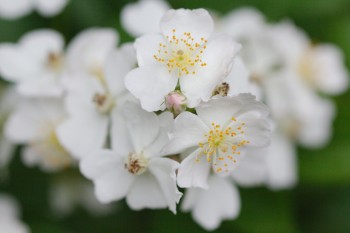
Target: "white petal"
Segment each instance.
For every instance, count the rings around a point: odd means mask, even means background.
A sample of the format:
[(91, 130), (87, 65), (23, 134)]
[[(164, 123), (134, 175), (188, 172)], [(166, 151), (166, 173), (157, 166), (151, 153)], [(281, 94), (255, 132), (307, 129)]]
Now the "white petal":
[(300, 132), (299, 130), (298, 140), (303, 146), (311, 148), (320, 148), (326, 145), (330, 140), (332, 136), (333, 127), (332, 125), (336, 110), (334, 104), (326, 99), (320, 99), (315, 102), (313, 106), (309, 110), (309, 116), (301, 116), (300, 123), (301, 121)]
[(70, 0), (49, 0), (51, 1), (43, 0), (35, 0), (35, 5), (37, 9), (41, 15), (49, 17), (49, 16), (53, 16), (57, 14), (62, 11), (62, 10), (68, 2)]
[(40, 68), (36, 61), (31, 59), (29, 54), (28, 54), (17, 46), (10, 44), (0, 44), (0, 71), (3, 78), (9, 81), (21, 81), (30, 76), (39, 72)]
[(246, 155), (240, 162), (239, 166), (231, 173), (234, 180), (241, 186), (245, 187), (249, 187), (260, 186), (266, 183), (268, 178), (266, 162), (267, 150), (266, 148), (260, 148), (258, 149), (252, 149), (247, 151)]
[(129, 130), (130, 137), (134, 147), (136, 153), (140, 153), (153, 142), (154, 142), (158, 135), (160, 126), (158, 118), (156, 114), (144, 111), (141, 107), (136, 104), (131, 103), (127, 103), (124, 107), (123, 112), (124, 118), (125, 116), (127, 126)]
[(182, 152), (186, 149), (194, 146), (198, 146), (199, 142), (203, 141), (204, 134), (208, 132), (209, 128), (203, 123), (199, 117), (194, 114), (187, 112), (183, 112), (175, 119), (173, 135), (172, 133), (170, 143), (165, 146), (162, 153), (165, 154), (176, 154)]
[(250, 74), (242, 59), (239, 56), (234, 62), (233, 68), (232, 69), (229, 75), (222, 81), (229, 84), (229, 89), (228, 96), (232, 96), (237, 95), (241, 93), (249, 93), (251, 88), (251, 84), (249, 80)]
[(236, 116), (238, 112), (242, 109), (243, 106), (250, 103), (254, 103), (255, 97), (251, 95), (247, 94), (241, 94), (241, 95), (233, 97), (215, 98), (205, 103), (203, 103), (196, 108), (197, 113), (199, 118), (209, 126), (214, 122), (222, 126), (226, 125), (230, 122), (232, 117)]
[(119, 37), (117, 33), (114, 29), (104, 28), (92, 28), (84, 31), (77, 35), (69, 45), (67, 49), (67, 62), (71, 70), (77, 72), (83, 72), (90, 73), (94, 69), (103, 69), (106, 60), (110, 52), (114, 50), (118, 42)]
[(211, 17), (207, 11), (203, 9), (190, 10), (184, 9), (180, 9), (176, 10), (168, 10), (162, 18), (160, 26), (161, 28), (162, 35), (172, 37), (174, 28), (176, 30), (174, 34), (179, 38), (181, 38), (185, 32), (190, 33), (194, 37), (196, 41), (200, 41), (200, 38), (208, 39), (213, 31), (214, 27), (214, 23)]
[(21, 49), (25, 50), (31, 57), (39, 63), (41, 63), (43, 67), (50, 53), (53, 53), (61, 55), (64, 47), (64, 40), (62, 35), (57, 32), (53, 30), (47, 29), (40, 30), (36, 30), (29, 33), (22, 37), (19, 43), (20, 43)]
[(176, 171), (179, 165), (178, 163), (173, 160), (166, 158), (154, 158), (150, 160), (149, 167), (151, 173), (155, 176), (158, 181), (169, 208), (176, 215), (176, 205), (180, 200), (182, 193), (178, 189), (176, 183)]
[(144, 149), (144, 153), (148, 158), (153, 157), (168, 155), (169, 154), (164, 154), (162, 150), (167, 143), (169, 143), (169, 134), (172, 130), (174, 120), (173, 118), (173, 114), (169, 112), (165, 112), (158, 116), (160, 123), (159, 121), (161, 128), (160, 126), (159, 132), (157, 137), (148, 147)]
[(270, 143), (272, 126), (271, 120), (267, 119), (265, 115), (265, 117), (261, 117), (259, 112), (251, 112), (243, 115), (238, 118), (240, 121), (245, 123), (244, 129), (244, 133), (242, 136), (244, 139), (250, 141), (249, 146), (259, 147), (266, 146)]
[(4, 218), (15, 218), (20, 216), (20, 208), (17, 202), (12, 197), (2, 193), (0, 195), (0, 213), (1, 219)]
[(0, 222), (0, 230), (1, 232), (14, 233), (29, 233), (29, 230), (27, 226), (18, 220), (16, 219), (1, 219)]
[(313, 48), (314, 55), (313, 53), (314, 63), (314, 67), (316, 72), (314, 81), (316, 85), (323, 92), (329, 94), (339, 94), (344, 92), (349, 86), (349, 75), (344, 63), (344, 57), (341, 50), (335, 46), (330, 44), (322, 44)]
[(295, 186), (297, 182), (298, 178), (297, 169), (297, 155), (295, 146), (292, 143), (286, 136), (280, 133), (275, 133), (271, 141), (271, 145), (266, 149), (266, 159), (268, 175), (268, 185), (271, 189), (278, 190), (282, 189), (291, 188)]
[(15, 19), (23, 16), (29, 13), (32, 9), (32, 1), (30, 0), (10, 0), (12, 1), (6, 0), (0, 0), (0, 16), (1, 18), (10, 19)]
[(197, 187), (206, 189), (208, 186), (207, 180), (210, 172), (210, 167), (211, 169), (210, 163), (206, 160), (205, 156), (198, 156), (202, 149), (198, 149), (193, 152), (181, 162), (178, 172), (177, 180), (179, 187), (187, 188), (192, 187)]
[(165, 97), (167, 94), (175, 89), (177, 82), (177, 78), (170, 75), (168, 71), (165, 67), (157, 66), (149, 66), (137, 68), (128, 73), (125, 79), (125, 84), (127, 89), (135, 96), (141, 101), (142, 108), (148, 111), (156, 111), (164, 109), (165, 105), (164, 104)]
[(126, 201), (130, 208), (134, 210), (140, 210), (146, 208), (154, 209), (165, 208), (168, 206), (167, 200), (166, 199), (162, 192), (162, 189), (156, 178), (150, 173), (146, 172), (141, 175), (136, 177), (135, 181), (129, 193), (128, 193)]
[(132, 142), (130, 138), (129, 131), (126, 124), (126, 120), (124, 117), (120, 108), (116, 108), (112, 111), (111, 122), (111, 131), (110, 129), (111, 138), (110, 136), (111, 141), (111, 145), (112, 149), (117, 150), (119, 154), (123, 155), (127, 155), (132, 152), (134, 152), (134, 148)]
[(130, 189), (134, 181), (134, 176), (127, 171), (124, 166), (124, 161), (123, 157), (116, 155), (117, 152), (106, 150), (100, 150), (102, 151), (97, 151), (91, 154), (87, 157), (82, 159), (80, 166), (80, 168), (83, 174), (93, 180), (95, 185), (95, 192), (97, 197), (101, 202), (106, 203), (117, 200), (121, 199), (126, 196)]
[(36, 80), (32, 79), (19, 83), (17, 87), (20, 94), (27, 97), (38, 97), (36, 98), (45, 97), (61, 97), (63, 93), (63, 88), (55, 75), (48, 73), (47, 74), (43, 74), (43, 76), (38, 75)]
[(194, 190), (190, 189), (189, 192), (196, 192), (197, 196), (196, 199), (191, 198), (191, 194), (192, 193), (186, 194), (184, 204), (188, 194), (191, 199), (192, 203), (191, 204), (187, 203), (188, 208), (192, 206), (192, 215), (195, 221), (202, 226), (205, 230), (213, 230), (219, 227), (221, 223), (221, 221), (230, 219), (231, 220), (237, 217), (240, 211), (241, 206), (239, 193), (235, 186), (227, 180), (220, 178), (216, 176), (209, 176), (209, 188), (206, 190)]
[(208, 45), (206, 49), (203, 54), (202, 59), (206, 64), (206, 66), (198, 68), (195, 75), (189, 75), (181, 77), (180, 81), (181, 89), (186, 96), (189, 102), (189, 107), (195, 107), (196, 103), (200, 100), (208, 101), (211, 96), (215, 88), (230, 72), (232, 68), (235, 56), (237, 55), (237, 53), (241, 46), (235, 42), (234, 42), (232, 38), (228, 36), (221, 36), (211, 41)]
[(158, 65), (159, 63), (154, 57), (154, 55), (157, 55), (159, 50), (160, 44), (165, 44), (167, 43), (164, 37), (159, 34), (150, 34), (152, 35), (147, 35), (140, 37), (135, 40), (134, 46), (136, 51), (138, 64), (139, 66), (150, 65)]
[(159, 25), (161, 18), (164, 14), (170, 7), (165, 1), (161, 0), (141, 0), (135, 3), (130, 3), (125, 6), (122, 10), (121, 15), (121, 22), (125, 30), (130, 34), (136, 37), (151, 33), (156, 33), (160, 31)]
[(125, 84), (124, 83), (126, 74), (133, 68), (135, 67), (136, 63), (136, 61), (132, 62), (131, 60), (125, 58), (127, 57), (131, 57), (134, 55), (134, 51), (130, 50), (123, 50), (119, 49), (121, 50), (115, 50), (109, 54), (109, 55), (106, 62), (104, 70), (106, 81), (110, 90), (113, 94), (117, 96), (125, 92), (126, 92)]
[(74, 157), (78, 159), (82, 158), (87, 155), (92, 151), (98, 149), (102, 149), (105, 144), (107, 136), (107, 129), (109, 120), (107, 116), (96, 114), (90, 114), (90, 115), (73, 117), (69, 118), (60, 125), (57, 130), (57, 134), (60, 141), (64, 148), (71, 153)]
[(43, 130), (47, 129), (60, 120), (64, 116), (61, 102), (55, 99), (47, 99), (43, 100), (35, 99), (31, 99), (22, 102), (11, 115), (6, 123), (5, 128), (5, 133), (8, 138), (12, 141), (16, 143), (29, 143), (42, 138), (43, 134)]

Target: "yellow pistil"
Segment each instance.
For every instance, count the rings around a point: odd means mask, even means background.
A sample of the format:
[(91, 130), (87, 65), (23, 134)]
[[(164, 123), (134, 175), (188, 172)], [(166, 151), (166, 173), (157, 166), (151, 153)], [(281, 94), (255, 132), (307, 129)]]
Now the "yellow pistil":
[(154, 56), (155, 60), (166, 65), (170, 73), (174, 72), (179, 76), (191, 74), (196, 74), (197, 68), (206, 66), (207, 64), (201, 59), (203, 54), (206, 47), (207, 40), (201, 37), (200, 41), (195, 41), (190, 32), (184, 32), (181, 38), (178, 38), (175, 34), (176, 30), (174, 28), (172, 37), (166, 36), (167, 42), (166, 44), (160, 43), (159, 48), (157, 52)]
[[(237, 161), (237, 157), (242, 153), (238, 150), (242, 147), (250, 143), (249, 141), (242, 139), (244, 133), (243, 129), (245, 126), (245, 122), (238, 123), (236, 118), (232, 117), (231, 120), (233, 122), (226, 127), (222, 127), (222, 126), (213, 122), (211, 125), (210, 131), (204, 135), (205, 141), (197, 143), (202, 150), (198, 155), (200, 157), (204, 155), (206, 158), (207, 162), (212, 162), (214, 166), (217, 173), (224, 172), (222, 171), (228, 172), (228, 166), (233, 166)], [(197, 163), (201, 159), (197, 158)]]

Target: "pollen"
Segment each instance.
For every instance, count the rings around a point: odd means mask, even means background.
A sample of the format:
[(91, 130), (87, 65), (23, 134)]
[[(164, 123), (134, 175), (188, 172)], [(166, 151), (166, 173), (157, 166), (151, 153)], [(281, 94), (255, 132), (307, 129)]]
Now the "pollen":
[(169, 73), (174, 73), (179, 76), (188, 75), (190, 74), (195, 75), (198, 68), (207, 66), (207, 63), (202, 60), (202, 56), (206, 48), (207, 40), (201, 37), (200, 41), (195, 41), (195, 39), (190, 32), (185, 32), (180, 36), (176, 35), (176, 29), (172, 29), (172, 36), (166, 36), (167, 42), (164, 44), (160, 43), (156, 54), (153, 55), (154, 59), (160, 63), (164, 64), (167, 66)]
[[(241, 148), (249, 144), (251, 142), (244, 139), (244, 130), (243, 130), (246, 126), (245, 122), (241, 122), (234, 117), (232, 117), (230, 123), (225, 128), (221, 125), (214, 122), (211, 123), (211, 129), (204, 136), (204, 140), (198, 143), (199, 148), (201, 148), (201, 153), (200, 151), (199, 156), (206, 156), (207, 162), (212, 162), (214, 169), (215, 173), (228, 172), (229, 167), (235, 166), (237, 160), (241, 154)], [(197, 162), (201, 161), (197, 157)]]
[(148, 159), (146, 159), (143, 155), (143, 154), (130, 153), (125, 162), (124, 166), (131, 174), (136, 175), (140, 175), (146, 171), (148, 166)]

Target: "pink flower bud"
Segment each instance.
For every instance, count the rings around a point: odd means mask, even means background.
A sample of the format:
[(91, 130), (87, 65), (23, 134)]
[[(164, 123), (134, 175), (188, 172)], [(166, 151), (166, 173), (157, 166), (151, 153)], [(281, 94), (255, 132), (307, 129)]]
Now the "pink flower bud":
[(165, 104), (168, 110), (170, 111), (176, 116), (178, 115), (185, 110), (186, 110), (187, 106), (187, 100), (185, 96), (179, 91), (174, 91), (170, 93), (165, 97)]

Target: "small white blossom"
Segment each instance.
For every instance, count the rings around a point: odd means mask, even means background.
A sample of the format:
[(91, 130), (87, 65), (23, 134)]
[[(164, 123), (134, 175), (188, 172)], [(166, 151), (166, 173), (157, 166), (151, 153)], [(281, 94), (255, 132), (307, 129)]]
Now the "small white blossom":
[(37, 165), (45, 171), (57, 171), (68, 167), (72, 165), (73, 161), (70, 155), (62, 146), (58, 140), (56, 130), (57, 126), (61, 123), (65, 116), (65, 112), (61, 101), (56, 99), (32, 99), (28, 100), (25, 100), (19, 104), (6, 123), (5, 130), (6, 137), (12, 142), (26, 145), (22, 154), (22, 158), (25, 164), (29, 166)]
[(48, 30), (37, 30), (24, 35), (17, 44), (4, 43), (0, 44), (0, 72), (3, 78), (9, 81), (16, 83), (20, 94), (30, 97), (56, 97), (62, 95), (63, 91), (63, 87), (61, 83), (61, 77), (64, 67), (64, 54), (63, 49), (64, 45), (64, 41), (61, 35), (54, 31), (46, 29)]
[(214, 27), (214, 23), (208, 12), (202, 9), (192, 10), (178, 9), (180, 10), (170, 10), (165, 13), (160, 23), (161, 34), (152, 34), (143, 36), (137, 39), (134, 45), (135, 46), (139, 68), (135, 69), (128, 74), (126, 78), (126, 86), (131, 93), (140, 99), (142, 107), (148, 111), (165, 110), (164, 97), (174, 90), (179, 86), (182, 93), (186, 96), (189, 107), (194, 107), (198, 105), (200, 101), (210, 99), (213, 89), (228, 75), (231, 70), (236, 53), (240, 49), (240, 45), (234, 42), (231, 37), (224, 35), (215, 38), (211, 37)]
[(242, 94), (235, 97), (226, 97), (213, 99), (206, 103), (203, 103), (196, 108), (197, 115), (187, 112), (181, 113), (175, 120), (174, 131), (170, 142), (164, 149), (164, 153), (171, 154), (182, 153), (185, 149), (192, 148), (192, 153), (182, 161), (178, 173), (178, 183), (180, 187), (196, 187), (207, 188), (207, 178), (211, 169), (217, 174), (225, 176), (229, 174), (236, 166), (243, 155), (247, 147), (252, 146), (265, 146), (269, 143), (270, 137), (270, 123), (268, 119), (269, 110), (266, 106), (255, 100), (255, 97), (249, 94)]
[(119, 200), (125, 197), (128, 204), (132, 209), (137, 210), (145, 208), (151, 208), (151, 209), (168, 207), (172, 212), (176, 213), (176, 203), (178, 203), (182, 195), (178, 190), (176, 184), (176, 176), (175, 172), (178, 167), (178, 163), (168, 158), (164, 158), (161, 150), (168, 141), (167, 133), (169, 125), (172, 124), (172, 115), (165, 113), (159, 116), (145, 111), (135, 104), (129, 103), (125, 107), (123, 112), (125, 121), (124, 130), (120, 129), (114, 133), (125, 137), (123, 141), (117, 140), (112, 145), (112, 149), (99, 150), (89, 156), (82, 159), (80, 166), (82, 173), (94, 182), (97, 198), (102, 202), (107, 203), (112, 201)]
[(133, 98), (124, 87), (124, 78), (127, 72), (135, 66), (134, 52), (129, 44), (117, 49), (115, 48), (116, 44), (117, 36), (114, 31), (105, 29), (95, 29), (84, 32), (73, 41), (68, 50), (68, 57), (70, 69), (70, 76), (65, 79), (65, 83), (68, 93), (65, 102), (66, 108), (68, 112), (68, 118), (58, 127), (58, 136), (61, 143), (74, 157), (79, 159), (85, 156), (93, 150), (100, 149), (104, 147), (108, 142), (108, 137), (113, 138), (112, 132), (121, 127), (121, 111), (125, 102)]
[(330, 44), (312, 44), (310, 40), (304, 32), (297, 28), (290, 22), (286, 21), (275, 25), (270, 29), (271, 37), (274, 44), (280, 51), (283, 56), (283, 60), (286, 66), (295, 73), (296, 78), (300, 79), (303, 83), (316, 91), (320, 91), (332, 95), (343, 93), (349, 87), (349, 75), (344, 63), (344, 56), (341, 51), (337, 46)]
[(35, 9), (43, 16), (47, 17), (51, 17), (57, 14), (62, 11), (62, 10), (69, 1), (70, 0), (0, 0), (0, 18), (4, 18), (6, 19), (13, 20), (24, 16), (28, 14)]

